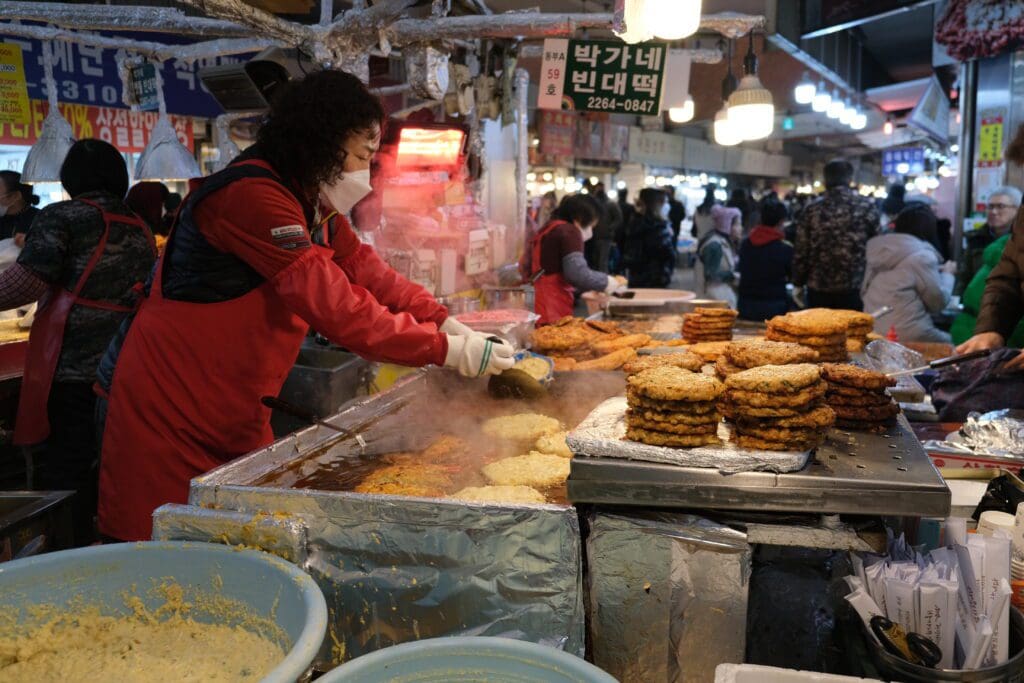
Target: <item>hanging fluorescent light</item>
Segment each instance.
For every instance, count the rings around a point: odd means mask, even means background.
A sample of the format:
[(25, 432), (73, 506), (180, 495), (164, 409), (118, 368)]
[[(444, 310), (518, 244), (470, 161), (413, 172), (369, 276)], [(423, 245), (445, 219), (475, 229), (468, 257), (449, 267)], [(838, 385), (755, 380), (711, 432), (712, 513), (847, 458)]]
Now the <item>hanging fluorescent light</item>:
[(815, 96), (817, 90), (815, 85), (811, 80), (807, 71), (805, 71), (802, 79), (794, 89), (794, 95), (795, 101), (799, 104), (806, 105), (811, 104)]
[(192, 153), (180, 142), (174, 129), (167, 116), (163, 90), (163, 80), (159, 66), (155, 71), (159, 115), (150, 134), (150, 139), (140, 156), (135, 167), (134, 180), (188, 180), (202, 176), (202, 171)]
[(646, 28), (657, 37), (667, 40), (676, 40), (684, 38), (696, 33), (700, 25), (702, 0), (646, 0), (645, 5)]
[(824, 113), (828, 111), (832, 99), (828, 91), (822, 88), (817, 91), (812, 101), (812, 110), (818, 113)]
[(729, 108), (726, 103), (716, 115), (714, 121), (714, 139), (717, 144), (724, 146), (733, 146), (739, 144), (743, 138), (739, 131), (733, 124), (729, 117)]
[(49, 41), (44, 41), (42, 47), (44, 78), (48, 95), (49, 111), (43, 123), (39, 136), (28, 152), (22, 171), (22, 181), (27, 183), (44, 182), (55, 182), (60, 180), (60, 169), (69, 149), (75, 142), (71, 126), (58, 109), (57, 86), (54, 80), (52, 70), (52, 47)]
[(687, 95), (686, 99), (681, 107), (671, 107), (669, 110), (669, 119), (674, 123), (684, 123), (693, 119), (695, 112), (694, 102), (691, 96)]
[(753, 35), (751, 31), (748, 51), (744, 59), (744, 74), (737, 89), (728, 97), (728, 113), (730, 125), (736, 130), (742, 132), (742, 138), (746, 140), (762, 139), (771, 135), (774, 127), (774, 109), (772, 95), (762, 84), (757, 75), (757, 59), (753, 49)]
[(848, 98), (844, 103), (844, 109), (839, 118), (840, 123), (847, 126), (851, 125), (856, 115), (857, 111), (851, 101)]
[(826, 112), (827, 116), (832, 119), (840, 119), (845, 108), (845, 107), (837, 89), (833, 93), (830, 103)]

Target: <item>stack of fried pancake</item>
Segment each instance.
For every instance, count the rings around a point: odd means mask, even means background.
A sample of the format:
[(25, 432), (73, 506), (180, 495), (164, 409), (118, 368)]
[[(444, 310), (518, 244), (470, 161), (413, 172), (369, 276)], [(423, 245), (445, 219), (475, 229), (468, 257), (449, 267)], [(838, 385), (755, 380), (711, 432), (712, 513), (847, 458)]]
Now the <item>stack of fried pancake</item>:
[(767, 322), (766, 338), (770, 340), (797, 343), (811, 348), (818, 352), (820, 361), (845, 361), (847, 357), (847, 324), (845, 320), (834, 315), (835, 311), (827, 309), (807, 309), (774, 317)]
[(828, 386), (822, 379), (818, 366), (807, 363), (787, 365), (764, 365), (730, 375), (726, 380), (726, 399), (723, 404), (726, 417), (734, 423), (736, 434), (735, 442), (739, 447), (763, 450), (807, 450), (820, 444), (826, 431), (835, 420), (835, 415), (822, 401)]
[(873, 331), (874, 317), (870, 314), (859, 311), (842, 309), (830, 311), (832, 315), (846, 323), (847, 329), (847, 350), (851, 353), (862, 352), (868, 342), (868, 336)]
[(626, 415), (627, 439), (651, 445), (674, 447), (691, 447), (720, 444), (717, 433), (721, 415), (718, 406), (718, 400), (724, 390), (723, 385), (713, 377), (670, 365), (663, 365), (643, 370), (628, 378), (627, 397), (629, 408)]
[(895, 385), (897, 381), (881, 373), (849, 364), (824, 363), (822, 367), (822, 375), (828, 383), (827, 402), (837, 414), (836, 426), (848, 429), (881, 433), (894, 423), (896, 417), (900, 411), (899, 406), (886, 392), (886, 388)]
[(627, 375), (634, 375), (652, 368), (664, 366), (669, 366), (681, 368), (694, 372), (700, 371), (705, 362), (702, 357), (687, 350), (681, 350), (673, 353), (640, 356), (626, 363), (622, 368)]
[(698, 307), (691, 313), (687, 313), (683, 317), (682, 337), (688, 341), (693, 342), (727, 341), (732, 339), (732, 329), (733, 323), (738, 314), (735, 310), (724, 308), (714, 308)]
[(813, 349), (794, 343), (773, 341), (756, 338), (731, 342), (726, 348), (722, 356), (716, 361), (715, 368), (719, 377), (724, 378), (751, 368), (766, 365), (787, 365), (801, 363), (812, 363), (818, 361), (818, 353)]

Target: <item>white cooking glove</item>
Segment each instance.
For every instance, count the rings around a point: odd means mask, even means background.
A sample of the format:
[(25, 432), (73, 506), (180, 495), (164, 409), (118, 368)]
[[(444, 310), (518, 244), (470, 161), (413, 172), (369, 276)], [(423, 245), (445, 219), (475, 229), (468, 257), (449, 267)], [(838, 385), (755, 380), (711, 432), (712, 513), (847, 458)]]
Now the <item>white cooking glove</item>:
[(455, 369), (465, 377), (478, 377), (498, 374), (514, 365), (514, 348), (505, 342), (497, 342), (481, 336), (463, 336), (447, 334), (448, 350), (444, 366)]
[(444, 333), (450, 335), (467, 336), (465, 337), (477, 336), (481, 334), (468, 326), (460, 322), (452, 316), (449, 316), (440, 327), (439, 330)]
[(607, 284), (604, 292), (609, 294), (621, 291), (627, 289), (627, 281), (625, 277), (609, 275)]

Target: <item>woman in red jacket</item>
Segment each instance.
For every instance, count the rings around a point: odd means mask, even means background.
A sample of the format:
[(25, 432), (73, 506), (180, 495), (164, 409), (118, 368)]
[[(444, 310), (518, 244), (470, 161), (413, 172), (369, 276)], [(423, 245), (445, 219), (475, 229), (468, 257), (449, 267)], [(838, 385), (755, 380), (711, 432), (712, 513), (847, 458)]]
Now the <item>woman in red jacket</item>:
[(378, 99), (352, 74), (324, 70), (282, 87), (253, 147), (224, 170), (196, 183), (178, 211), (176, 222), (137, 313), (123, 325), (100, 366), (98, 384), (109, 400), (99, 411), (103, 424), (99, 516), (100, 532), (109, 538), (128, 541), (151, 537), (151, 512), (162, 503), (185, 503), (191, 478), (273, 441), (268, 412), (260, 397), (278, 394), (310, 327), (351, 351), (369, 359), (412, 366), (445, 365), (471, 377), (496, 373), (513, 365), (511, 346), (495, 343), (457, 323), (427, 291), (400, 276), (356, 236), (348, 222), (341, 217), (329, 249), (312, 243), (309, 232), (322, 224), (321, 209), (345, 214), (371, 191), (369, 166), (379, 144), (384, 112)]

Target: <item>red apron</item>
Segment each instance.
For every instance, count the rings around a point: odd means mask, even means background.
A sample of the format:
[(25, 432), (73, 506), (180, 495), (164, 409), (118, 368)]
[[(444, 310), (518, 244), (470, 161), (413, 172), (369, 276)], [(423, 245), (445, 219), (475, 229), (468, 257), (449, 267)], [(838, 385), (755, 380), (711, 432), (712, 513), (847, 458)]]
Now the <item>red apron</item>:
[[(561, 273), (556, 274), (545, 274), (538, 278), (534, 284), (535, 292), (535, 311), (540, 317), (538, 324), (550, 324), (564, 317), (573, 315), (575, 288), (567, 282)], [(541, 270), (541, 247), (543, 239), (556, 228), (568, 223), (564, 221), (553, 220), (534, 236), (531, 247), (532, 253), (531, 260), (532, 270), (531, 277)]]
[(109, 213), (96, 203), (85, 199), (77, 201), (93, 207), (101, 212), (105, 227), (99, 242), (81, 275), (71, 291), (59, 285), (52, 286), (45, 300), (38, 308), (31, 330), (19, 400), (14, 439), (15, 445), (34, 445), (46, 440), (50, 433), (47, 403), (61, 352), (67, 320), (73, 307), (77, 306), (129, 313), (132, 308), (101, 301), (82, 298), (80, 294), (104, 252), (112, 222), (138, 227), (148, 235), (151, 246), (156, 254), (155, 244), (147, 226), (139, 217)]
[[(187, 503), (190, 479), (271, 442), (270, 411), (260, 403), (261, 396), (277, 396), (295, 360), (309, 325), (282, 305), (269, 280), (241, 297), (217, 303), (190, 303), (162, 297), (162, 273), (166, 255), (160, 258), (149, 295), (138, 309), (118, 358), (110, 394), (102, 445), (99, 500), (99, 527), (102, 533), (123, 540), (144, 540), (151, 537), (153, 510), (165, 503)], [(290, 268), (306, 268), (321, 247), (315, 246), (276, 276), (285, 275)]]

